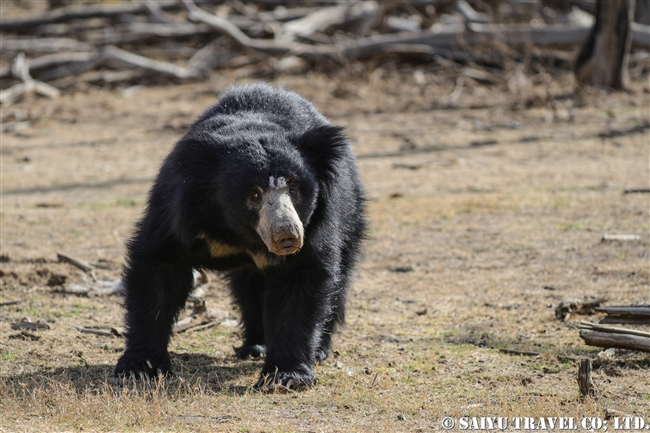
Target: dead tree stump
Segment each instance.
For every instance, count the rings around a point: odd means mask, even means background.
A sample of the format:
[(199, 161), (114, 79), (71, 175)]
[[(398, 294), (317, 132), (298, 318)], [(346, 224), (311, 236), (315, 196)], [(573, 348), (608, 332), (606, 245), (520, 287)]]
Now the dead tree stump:
[(626, 89), (628, 82), (627, 70), (628, 56), (631, 44), (631, 24), (635, 7), (635, 0), (598, 0), (596, 6), (595, 23), (576, 60), (574, 72), (578, 82), (582, 84), (605, 86), (620, 90)]
[(577, 378), (581, 395), (584, 397), (593, 396), (595, 393), (594, 386), (591, 375), (592, 371), (592, 363), (590, 359), (584, 359), (580, 361), (578, 374), (578, 378)]

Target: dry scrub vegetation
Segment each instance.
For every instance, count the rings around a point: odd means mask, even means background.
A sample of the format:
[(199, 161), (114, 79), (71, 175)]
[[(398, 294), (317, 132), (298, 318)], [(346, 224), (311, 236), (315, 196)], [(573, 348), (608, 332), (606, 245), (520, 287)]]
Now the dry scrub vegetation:
[[(574, 94), (569, 74), (559, 73), (548, 86), (531, 85), (521, 94), (510, 94), (504, 85), (486, 87), (467, 80), (458, 100), (448, 101), (458, 82), (437, 69), (388, 66), (383, 71), (282, 77), (272, 80), (304, 95), (336, 123), (349, 128), (369, 195), (370, 236), (360, 270), (350, 293), (347, 325), (335, 336), (333, 356), (315, 368), (321, 382), (302, 393), (262, 394), (252, 391), (260, 366), (258, 361), (236, 361), (232, 347), (239, 342), (238, 327), (221, 326), (175, 336), (170, 347), (176, 377), (148, 385), (112, 378), (113, 367), (124, 346), (121, 338), (80, 333), (74, 326), (107, 329), (123, 324), (119, 296), (75, 296), (73, 287), (93, 284), (90, 275), (55, 259), (59, 250), (100, 265), (94, 272), (98, 281), (118, 279), (125, 243), (145, 202), (147, 190), (163, 157), (192, 121), (236, 78), (227, 74), (202, 83), (111, 90), (91, 89), (51, 101), (30, 97), (10, 108), (30, 125), (2, 133), (2, 250), (0, 302), (21, 301), (0, 307), (0, 431), (378, 431), (440, 431), (443, 416), (543, 416), (604, 417), (607, 409), (650, 418), (650, 359), (646, 354), (622, 351), (605, 354), (579, 340), (576, 322), (599, 317), (572, 316), (567, 323), (556, 320), (553, 308), (567, 297), (603, 296), (609, 305), (650, 304), (649, 237), (649, 194), (623, 194), (626, 188), (649, 187), (649, 88), (647, 74), (633, 83), (630, 93), (616, 94), (590, 89)], [(596, 397), (581, 400), (576, 381), (577, 359), (593, 358)], [(209, 307), (225, 310), (236, 319), (221, 278), (212, 274), (204, 296)], [(49, 329), (29, 331), (12, 330), (10, 324), (26, 318), (47, 323)], [(640, 241), (600, 242), (604, 233), (640, 235)], [(539, 357), (508, 355), (499, 348), (540, 353)]]

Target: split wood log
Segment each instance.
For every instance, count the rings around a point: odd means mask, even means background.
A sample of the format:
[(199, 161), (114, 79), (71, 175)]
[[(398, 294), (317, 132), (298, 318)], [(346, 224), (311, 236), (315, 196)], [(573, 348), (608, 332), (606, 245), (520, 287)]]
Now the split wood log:
[(579, 325), (580, 329), (586, 329), (598, 331), (618, 334), (622, 334), (638, 336), (646, 338), (650, 338), (650, 332), (640, 331), (640, 330), (617, 327), (607, 326), (590, 322), (581, 321)]
[(580, 332), (580, 337), (584, 340), (587, 345), (608, 348), (616, 348), (646, 352), (650, 352), (650, 337), (645, 337), (628, 334), (621, 334), (609, 332), (604, 332), (587, 329), (582, 329)]
[(592, 361), (589, 359), (584, 359), (580, 361), (577, 380), (579, 385), (580, 394), (584, 397), (593, 396), (595, 393), (594, 384), (592, 378)]
[(646, 306), (630, 306), (626, 307), (602, 307), (596, 308), (596, 311), (604, 312), (608, 315), (600, 321), (600, 323), (607, 324), (650, 324), (650, 307)]
[[(110, 17), (125, 14), (131, 14), (146, 13), (150, 10), (141, 2), (125, 2), (121, 3), (102, 3), (82, 5), (76, 5), (50, 10), (44, 13), (31, 16), (9, 17), (4, 17), (0, 18), (0, 30), (5, 31), (9, 31), (30, 30), (39, 25), (68, 22), (72, 20), (99, 17)], [(162, 9), (168, 9), (177, 7), (177, 2), (174, 0), (158, 0), (156, 5)]]
[(633, 20), (634, 0), (598, 0), (596, 6), (595, 23), (576, 60), (574, 72), (578, 83), (592, 85), (605, 86), (621, 90), (627, 88), (629, 79), (627, 70), (631, 40), (631, 24)]

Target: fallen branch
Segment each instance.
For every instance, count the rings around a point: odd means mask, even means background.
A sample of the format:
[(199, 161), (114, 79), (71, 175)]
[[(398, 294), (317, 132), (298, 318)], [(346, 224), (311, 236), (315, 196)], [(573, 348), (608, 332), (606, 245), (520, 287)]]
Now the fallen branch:
[(19, 301), (9, 301), (0, 303), (0, 307), (2, 307), (16, 305), (23, 302), (22, 300), (17, 300)]
[(84, 327), (74, 326), (75, 329), (82, 333), (92, 334), (102, 336), (109, 336), (113, 337), (116, 336), (113, 332), (109, 331), (104, 331), (99, 329), (91, 328)]
[(202, 22), (213, 27), (230, 38), (240, 47), (271, 55), (284, 55), (288, 53), (314, 61), (319, 60), (343, 58), (363, 59), (372, 57), (380, 54), (389, 47), (396, 44), (420, 44), (443, 48), (448, 48), (458, 43), (465, 29), (461, 26), (455, 25), (438, 27), (436, 31), (429, 30), (399, 34), (378, 35), (349, 42), (330, 45), (308, 45), (299, 43), (250, 38), (229, 21), (206, 12), (199, 8), (190, 0), (183, 0), (183, 3), (188, 10), (190, 19)]
[(198, 69), (192, 69), (157, 60), (150, 59), (121, 49), (113, 46), (107, 46), (97, 53), (88, 61), (69, 66), (68, 68), (55, 70), (41, 76), (42, 80), (52, 80), (72, 75), (78, 75), (93, 69), (104, 65), (117, 66), (126, 66), (138, 68), (147, 71), (175, 77), (181, 79), (199, 78), (204, 73)]
[[(125, 14), (147, 13), (150, 10), (141, 2), (126, 2), (122, 3), (105, 3), (82, 5), (75, 5), (51, 10), (41, 14), (24, 17), (13, 17), (0, 19), (0, 30), (7, 31), (21, 30), (26, 29), (30, 30), (40, 25), (67, 22), (72, 20), (79, 19), (101, 17), (110, 17)], [(175, 0), (158, 0), (156, 5), (160, 8), (167, 9), (175, 7), (177, 3)]]
[(30, 80), (30, 81), (18, 84), (0, 92), (0, 104), (6, 106), (11, 104), (14, 102), (24, 94), (34, 92), (50, 98), (55, 98), (59, 96), (61, 91), (40, 81)]
[(90, 272), (95, 268), (90, 265), (84, 261), (73, 257), (64, 253), (60, 252), (56, 254), (59, 261), (71, 264), (81, 270), (85, 272)]
[(69, 38), (48, 38), (26, 39), (11, 39), (3, 38), (0, 44), (0, 48), (4, 51), (37, 52), (58, 52), (62, 50), (78, 50), (76, 51), (90, 50), (91, 48), (89, 44)]
[(87, 40), (95, 45), (108, 45), (112, 44), (116, 45), (144, 41), (152, 39), (165, 38), (178, 38), (208, 34), (215, 31), (207, 25), (198, 25), (190, 23), (152, 23), (134, 22), (127, 25), (112, 34), (107, 34), (103, 31), (99, 31), (95, 33), (89, 34)]
[(6, 106), (11, 104), (21, 96), (26, 93), (34, 92), (52, 98), (58, 97), (61, 94), (59, 90), (40, 81), (37, 81), (32, 78), (29, 72), (28, 62), (25, 57), (24, 53), (20, 53), (15, 59), (11, 70), (12, 74), (23, 82), (0, 92), (0, 105)]
[(503, 348), (499, 348), (499, 352), (511, 355), (527, 356), (534, 357), (540, 357), (541, 355), (540, 353), (528, 351), (523, 351), (511, 349)]
[(529, 44), (534, 45), (572, 45), (581, 43), (587, 36), (591, 28), (591, 24), (583, 23), (557, 24), (534, 27), (528, 24), (492, 24), (468, 23), (468, 29), (476, 35), (491, 40), (497, 40), (505, 43), (509, 45), (517, 46)]
[(634, 241), (639, 240), (641, 239), (639, 235), (625, 234), (604, 234), (601, 240), (602, 242), (613, 241), (623, 241), (621, 242), (630, 241)]
[(41, 322), (20, 321), (22, 322), (15, 322), (10, 324), (12, 330), (37, 330), (50, 329), (50, 327), (47, 323)]

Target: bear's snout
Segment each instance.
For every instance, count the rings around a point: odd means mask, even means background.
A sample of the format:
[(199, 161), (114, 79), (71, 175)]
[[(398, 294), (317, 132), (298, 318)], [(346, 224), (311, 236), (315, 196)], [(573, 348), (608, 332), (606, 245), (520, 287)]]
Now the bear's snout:
[(256, 230), (262, 240), (270, 252), (277, 255), (286, 255), (295, 253), (302, 248), (304, 241), (304, 231), (302, 223), (292, 203), (288, 190), (283, 189), (267, 191), (263, 196), (262, 203), (259, 213), (259, 218)]
[(272, 248), (269, 249), (272, 253), (280, 255), (292, 254), (298, 251), (302, 246), (302, 238), (298, 229), (292, 224), (285, 224), (272, 231)]

